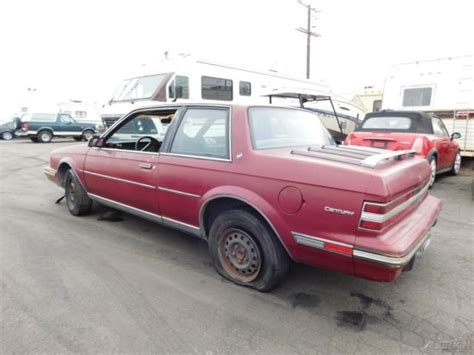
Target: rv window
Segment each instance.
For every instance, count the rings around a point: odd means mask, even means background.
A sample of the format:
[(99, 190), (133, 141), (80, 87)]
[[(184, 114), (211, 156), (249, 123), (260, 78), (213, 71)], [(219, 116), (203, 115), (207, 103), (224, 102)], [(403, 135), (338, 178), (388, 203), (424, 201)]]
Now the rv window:
[(75, 111), (75, 115), (76, 119), (79, 118), (87, 118), (87, 112), (85, 111)]
[(251, 96), (251, 84), (250, 82), (240, 81), (239, 84), (239, 92), (241, 96)]
[(406, 107), (425, 106), (429, 106), (431, 102), (432, 91), (432, 87), (426, 87), (424, 88), (412, 88), (404, 90), (403, 99), (403, 106)]
[(232, 80), (212, 77), (202, 76), (201, 81), (202, 99), (231, 101), (233, 98), (233, 84)]
[(172, 99), (177, 97), (178, 98), (189, 99), (189, 78), (186, 76), (176, 76), (174, 80), (172, 82), (169, 87), (169, 98)]

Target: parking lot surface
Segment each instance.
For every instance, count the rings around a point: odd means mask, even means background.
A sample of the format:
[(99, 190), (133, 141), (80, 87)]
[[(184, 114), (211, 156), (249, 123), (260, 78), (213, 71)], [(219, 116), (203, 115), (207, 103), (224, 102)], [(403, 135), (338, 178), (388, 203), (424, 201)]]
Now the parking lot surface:
[(473, 161), (466, 161), (458, 177), (441, 176), (431, 192), (443, 200), (443, 209), (432, 235), (432, 243), (423, 258), (415, 264), (415, 268), (391, 284), (377, 283), (302, 265), (293, 265), (285, 282), (272, 293), (262, 293), (236, 286), (220, 277), (212, 267), (205, 242), (189, 236), (126, 214), (117, 222), (97, 220), (108, 209), (97, 205), (92, 215), (79, 218), (70, 215), (63, 203), (54, 204), (63, 192), (42, 175), (51, 150), (76, 142), (62, 140), (48, 144), (34, 144), (26, 140), (0, 142), (0, 254), (1, 276), (0, 353), (118, 353), (203, 353), (207, 354), (259, 352), (264, 353), (386, 353), (449, 352), (472, 353), (474, 349), (474, 281), (473, 272), (474, 230)]

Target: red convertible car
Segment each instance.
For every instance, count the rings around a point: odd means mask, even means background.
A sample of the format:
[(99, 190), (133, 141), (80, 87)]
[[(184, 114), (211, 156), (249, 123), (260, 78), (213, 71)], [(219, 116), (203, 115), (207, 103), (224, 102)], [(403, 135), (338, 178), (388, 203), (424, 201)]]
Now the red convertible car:
[(89, 213), (93, 201), (172, 227), (205, 239), (216, 270), (230, 281), (262, 291), (268, 291), (277, 285), (287, 272), (290, 260), (379, 281), (393, 281), (405, 270), (411, 269), (417, 256), (423, 252), (430, 242), (430, 230), (435, 223), (441, 207), (440, 201), (428, 194), (430, 168), (426, 160), (413, 157), (415, 152), (408, 150), (395, 152), (365, 147), (336, 146), (315, 113), (295, 108), (262, 106), (174, 104), (135, 110), (118, 121), (103, 134), (84, 144), (54, 150), (50, 157), (50, 166), (44, 170), (48, 178), (65, 189), (66, 203), (71, 214), (78, 216)]
[(412, 111), (395, 111), (388, 110), (367, 114), (362, 123), (346, 139), (345, 144), (373, 147), (394, 150), (402, 150), (411, 149), (415, 150), (417, 155), (426, 158), (430, 164), (431, 170), (430, 187), (434, 184), (436, 175), (445, 172), (451, 172), (454, 176), (459, 173), (461, 165), (461, 156), (459, 144), (453, 140), (461, 138), (461, 134), (457, 132), (450, 135), (441, 119), (428, 113)]

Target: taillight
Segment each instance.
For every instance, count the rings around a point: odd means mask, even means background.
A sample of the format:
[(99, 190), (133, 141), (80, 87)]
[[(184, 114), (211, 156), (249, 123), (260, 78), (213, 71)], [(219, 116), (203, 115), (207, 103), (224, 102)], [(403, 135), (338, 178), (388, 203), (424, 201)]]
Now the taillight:
[(363, 206), (359, 227), (366, 230), (379, 231), (383, 229), (394, 221), (399, 214), (409, 207), (413, 205), (426, 196), (429, 186), (427, 183), (426, 185), (410, 192), (396, 199), (386, 203), (381, 203), (366, 201)]
[(23, 123), (22, 127), (24, 130), (28, 130), (29, 128), (29, 124), (27, 123)]
[(423, 153), (423, 148), (424, 142), (423, 138), (419, 137), (417, 137), (412, 146), (412, 151), (413, 149), (416, 153), (421, 154)]

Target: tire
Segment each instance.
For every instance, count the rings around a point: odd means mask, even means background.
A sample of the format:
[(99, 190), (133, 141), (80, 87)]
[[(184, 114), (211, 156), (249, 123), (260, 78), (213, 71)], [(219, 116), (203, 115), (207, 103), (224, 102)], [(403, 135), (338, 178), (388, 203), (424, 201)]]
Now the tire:
[(436, 179), (437, 161), (436, 156), (433, 155), (428, 158), (428, 161), (430, 165), (431, 170), (431, 174), (429, 184), (429, 188), (431, 189)]
[(461, 157), (461, 153), (458, 151), (456, 154), (453, 164), (453, 166), (450, 172), (451, 174), (455, 176), (458, 175), (460, 170), (462, 161)]
[(269, 291), (276, 287), (287, 274), (289, 267), (289, 259), (287, 254), (280, 242), (265, 222), (249, 211), (242, 209), (235, 209), (222, 212), (213, 221), (210, 229), (209, 242), (209, 250), (214, 266), (219, 274), (225, 278), (239, 285), (246, 286), (264, 292)]
[(38, 143), (38, 138), (36, 137), (30, 137), (30, 140), (35, 143)]
[(14, 137), (13, 133), (8, 131), (6, 131), (1, 134), (2, 139), (8, 141), (13, 139)]
[(87, 195), (80, 183), (72, 171), (73, 170), (68, 170), (66, 173), (64, 186), (65, 190), (66, 204), (70, 213), (75, 216), (81, 216), (89, 214), (91, 210), (92, 206), (92, 201)]
[(81, 136), (79, 137), (74, 137), (72, 138), (76, 141), (82, 141), (83, 139), (83, 137)]
[(51, 131), (47, 130), (43, 130), (39, 132), (38, 131), (37, 138), (40, 143), (50, 143), (52, 140), (53, 139), (53, 135)]
[(92, 138), (94, 137), (95, 132), (91, 130), (87, 130), (85, 131), (84, 131), (81, 138), (85, 140), (87, 142)]

